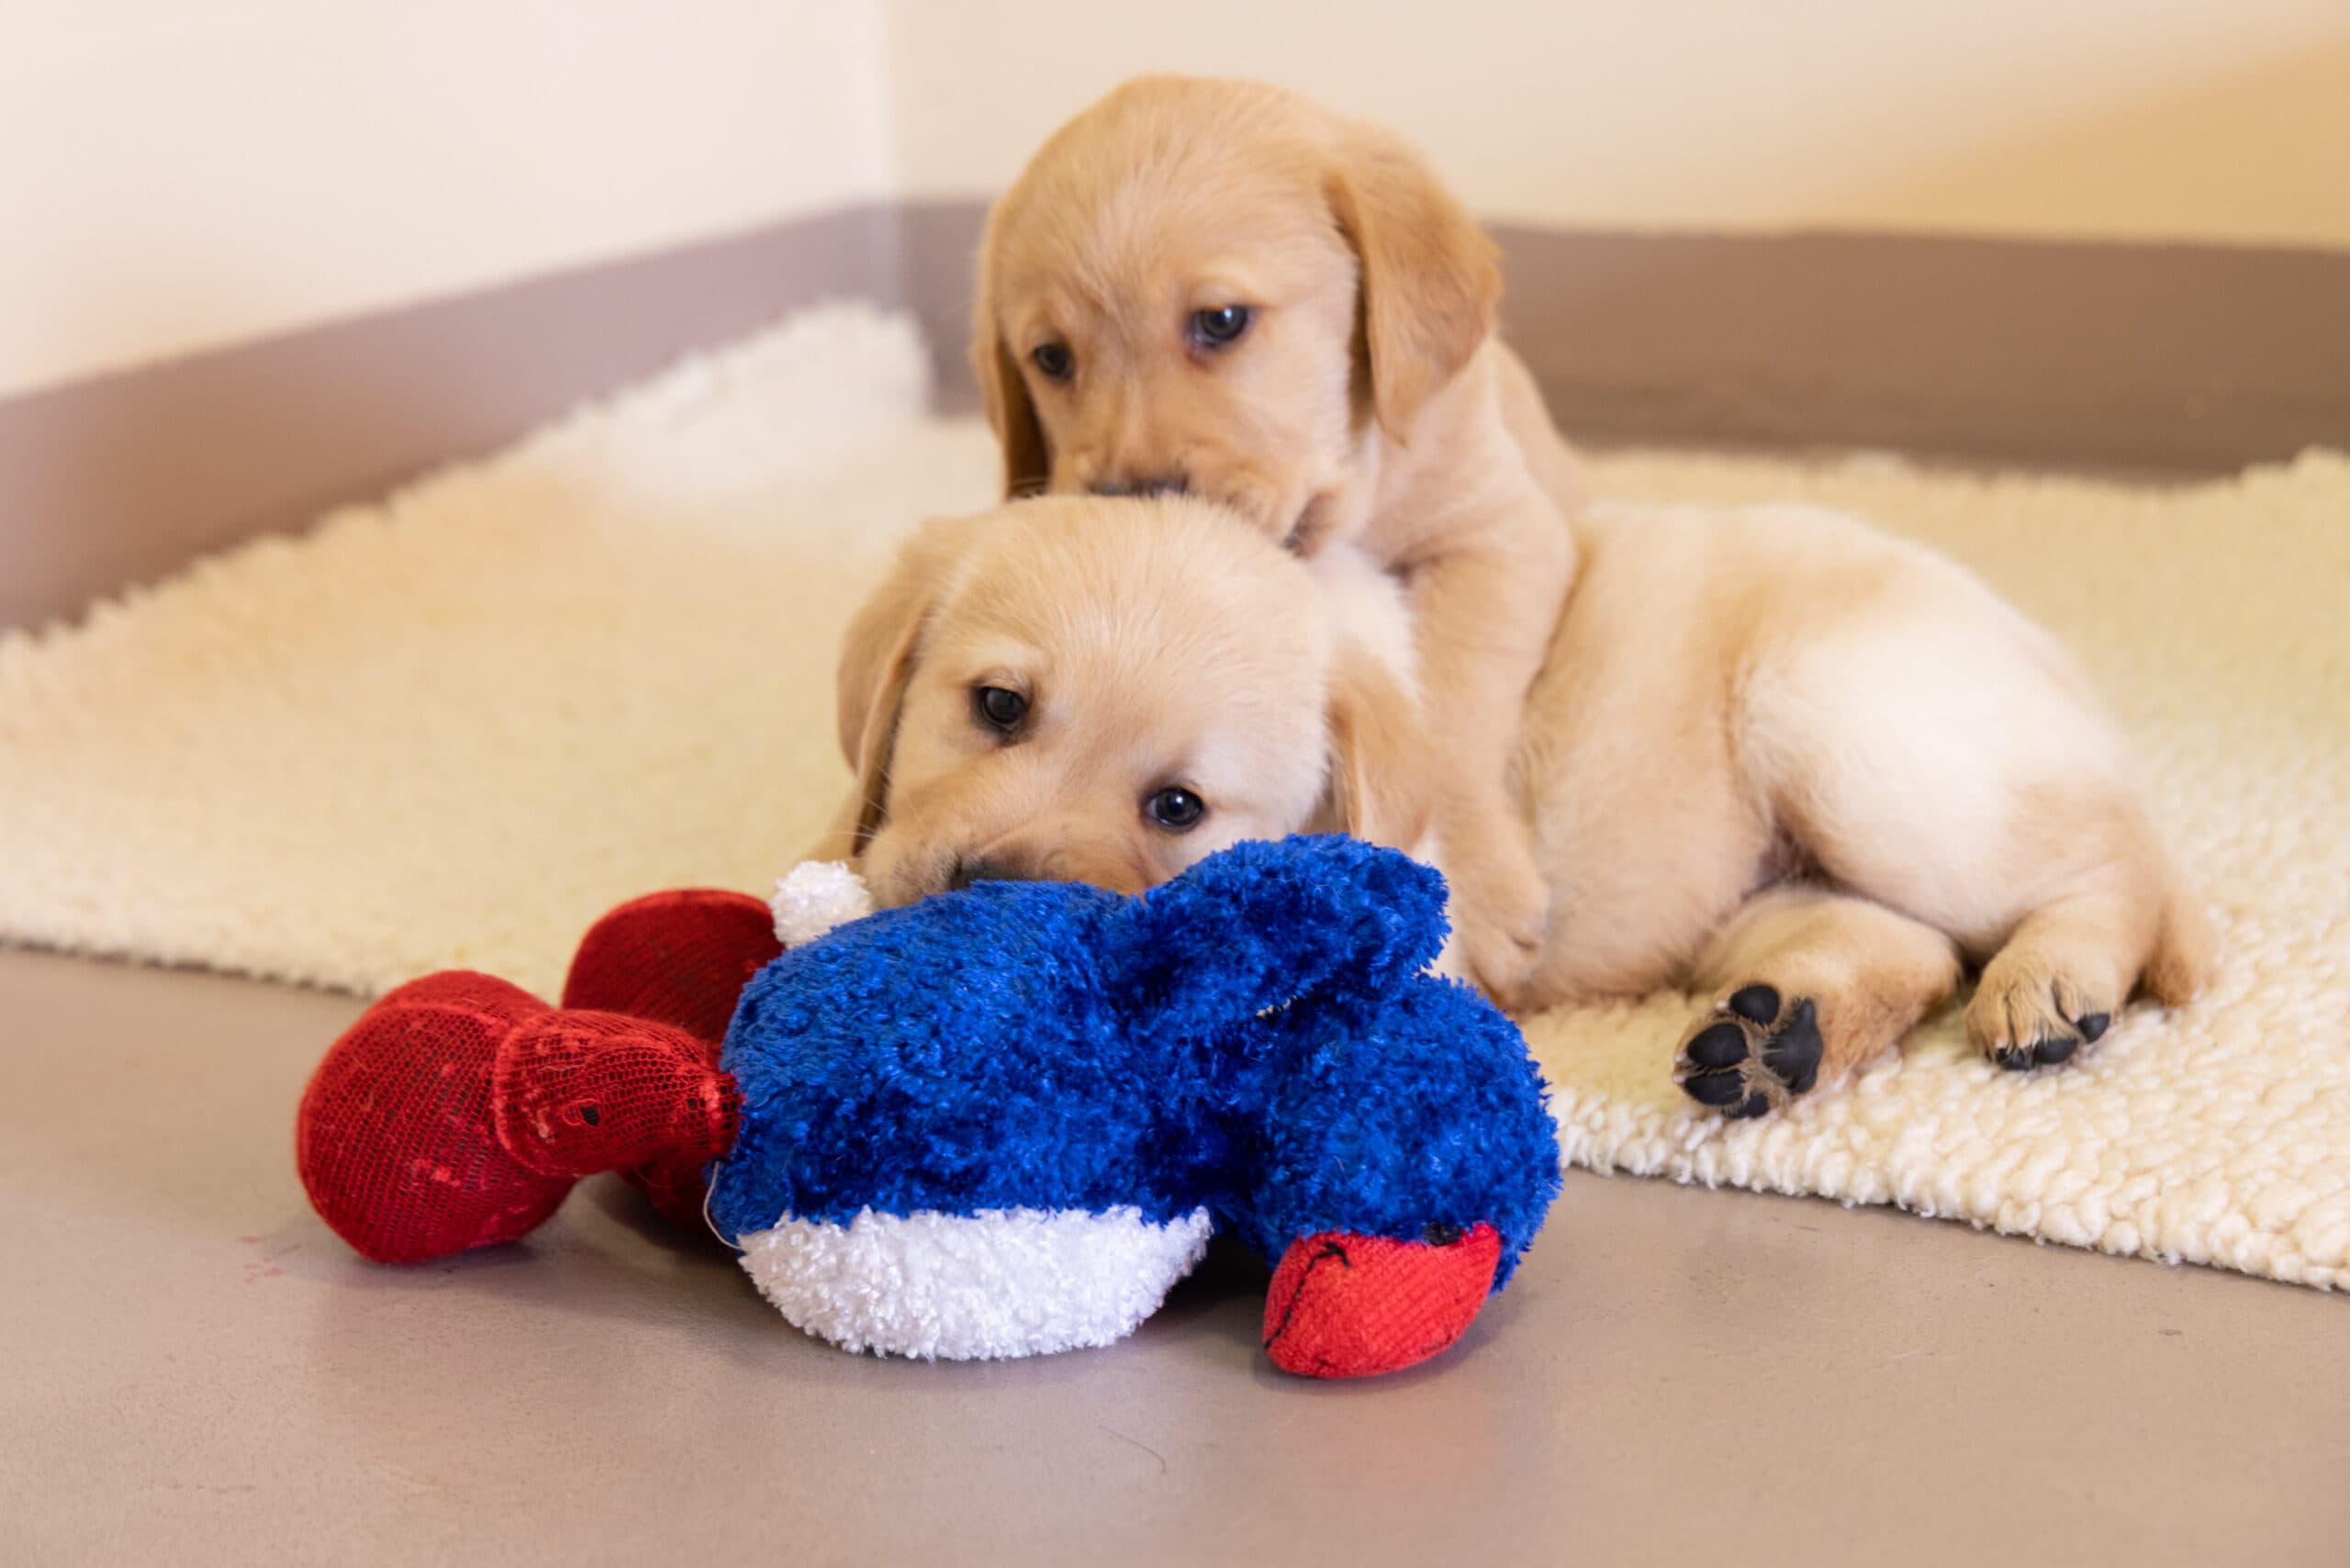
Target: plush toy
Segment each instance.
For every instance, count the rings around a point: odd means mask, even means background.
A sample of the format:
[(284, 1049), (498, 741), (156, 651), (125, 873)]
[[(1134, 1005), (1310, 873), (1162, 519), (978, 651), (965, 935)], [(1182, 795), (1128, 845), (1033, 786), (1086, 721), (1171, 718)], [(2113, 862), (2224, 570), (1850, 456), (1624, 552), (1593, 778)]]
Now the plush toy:
[(816, 932), (865, 906), (845, 868), (807, 867), (782, 884), (773, 911), (741, 894), (663, 894), (615, 910), (585, 940), (557, 1010), (492, 977), (454, 971), (409, 983), (379, 1001), (328, 1054), (304, 1098), (297, 1137), (303, 1181), (322, 1217), (367, 1257), (409, 1262), (520, 1237), (548, 1215), (581, 1175), (623, 1170), (674, 1220), (710, 1224), (790, 1322), (843, 1347), (928, 1357), (1016, 1356), (1113, 1341), (1150, 1314), (1221, 1228), (1276, 1264), (1264, 1314), (1266, 1349), (1288, 1371), (1329, 1377), (1390, 1372), (1446, 1349), (1507, 1279), (1558, 1190), (1558, 1150), (1540, 1078), (1513, 1025), (1470, 990), (1426, 974), (1444, 933), (1442, 879), (1403, 856), (1337, 837), (1235, 846), (1138, 900), (1070, 883), (987, 883)]

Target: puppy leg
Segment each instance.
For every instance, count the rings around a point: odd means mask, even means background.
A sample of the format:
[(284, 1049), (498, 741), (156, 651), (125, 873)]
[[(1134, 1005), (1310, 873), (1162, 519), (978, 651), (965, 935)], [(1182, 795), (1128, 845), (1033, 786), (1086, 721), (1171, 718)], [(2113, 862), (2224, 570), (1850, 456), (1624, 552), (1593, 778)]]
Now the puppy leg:
[(1717, 997), (1713, 1013), (1692, 1028), (1676, 1053), (1674, 1079), (1691, 1097), (1732, 1117), (1756, 1116), (1824, 1083), (1833, 1084), (1894, 1046), (1927, 1011), (1952, 992), (1960, 972), (1957, 950), (1946, 935), (1874, 902), (1815, 887), (1789, 884), (1751, 898), (1713, 938), (1695, 969), (1697, 983)]
[(2136, 868), (2121, 868), (2123, 886), (2112, 891), (2082, 893), (2052, 902), (2028, 914), (1986, 966), (1964, 1019), (1970, 1041), (1991, 1060), (2014, 1071), (2061, 1063), (2101, 1037), (2141, 980), (2157, 1000), (2177, 1005), (2197, 991), (2210, 964), (2211, 933), (2199, 909), (2175, 883), (2166, 895), (2151, 890)]
[(1454, 546), (1409, 565), (1420, 653), (1428, 754), (1433, 760), (1436, 836), (1453, 887), (1452, 915), (1465, 963), (1487, 991), (1506, 1006), (1521, 990), (1539, 954), (1550, 917), (1550, 890), (1534, 859), (1526, 816), (1510, 796), (1509, 773), (1527, 692), (1542, 664), (1572, 571), (1572, 543), (1556, 510), (1531, 492)]
[(1886, 546), (1793, 513), (1834, 592), (1813, 591), (1804, 619), (1785, 610), (1800, 598), (1784, 593), (1772, 602), (1783, 611), (1746, 677), (1734, 740), (1751, 786), (1824, 877), (1952, 934), (1971, 956), (1993, 954), (1965, 1016), (1970, 1039), (1988, 1058), (2016, 1070), (2065, 1061), (2104, 1032), (2140, 977), (2164, 1001), (2185, 1000), (2208, 969), (2210, 935), (2131, 783), (2121, 744), (2065, 648), (1945, 561)]

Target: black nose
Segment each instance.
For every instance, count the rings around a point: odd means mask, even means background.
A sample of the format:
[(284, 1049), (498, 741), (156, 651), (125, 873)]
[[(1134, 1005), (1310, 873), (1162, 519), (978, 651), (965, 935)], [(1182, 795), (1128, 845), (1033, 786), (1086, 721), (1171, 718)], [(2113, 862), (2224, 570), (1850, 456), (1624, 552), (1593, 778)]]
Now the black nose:
[(1122, 482), (1099, 482), (1091, 487), (1091, 494), (1106, 498), (1146, 498), (1165, 495), (1181, 495), (1188, 493), (1188, 480), (1181, 472), (1131, 477)]
[(1022, 881), (1040, 879), (1029, 867), (1013, 860), (979, 856), (961, 859), (947, 880), (950, 890), (961, 890), (981, 881)]

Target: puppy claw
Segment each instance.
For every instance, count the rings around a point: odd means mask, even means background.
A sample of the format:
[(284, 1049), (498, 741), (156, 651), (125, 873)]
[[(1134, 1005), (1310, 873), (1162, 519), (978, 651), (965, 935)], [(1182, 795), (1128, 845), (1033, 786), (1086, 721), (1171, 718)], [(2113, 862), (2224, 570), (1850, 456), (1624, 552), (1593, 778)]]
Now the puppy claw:
[(2047, 984), (1989, 985), (1979, 990), (1965, 1016), (1969, 1034), (1981, 1052), (1997, 1066), (2011, 1072), (2064, 1065), (2109, 1031), (2112, 1013), (2102, 1005), (2081, 1002), (2079, 989), (2062, 975)]
[(1812, 1090), (1817, 1084), (1824, 1044), (1813, 1000), (1801, 997), (1786, 1007), (1775, 988), (1758, 983), (1740, 988), (1688, 1035), (1676, 1057), (1675, 1080), (1691, 1098), (1733, 1120), (1757, 1117)]
[(2038, 1067), (2060, 1065), (2071, 1058), (2083, 1042), (2095, 1038), (2082, 1026), (2079, 1035), (2059, 1035), (2036, 1037), (2029, 1046), (2009, 1043), (1994, 1048), (1993, 1058), (2000, 1068), (2012, 1071), (2026, 1071)]

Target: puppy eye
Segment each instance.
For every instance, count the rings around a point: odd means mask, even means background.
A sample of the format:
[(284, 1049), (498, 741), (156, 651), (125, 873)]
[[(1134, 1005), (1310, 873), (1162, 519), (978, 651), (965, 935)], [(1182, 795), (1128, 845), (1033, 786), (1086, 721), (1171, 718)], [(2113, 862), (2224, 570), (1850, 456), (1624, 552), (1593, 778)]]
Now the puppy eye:
[(1006, 735), (1015, 732), (1028, 711), (1029, 701), (1025, 696), (1014, 690), (1000, 687), (988, 686), (974, 689), (974, 711), (979, 722)]
[(1144, 813), (1154, 824), (1172, 833), (1187, 832), (1201, 821), (1206, 811), (1205, 802), (1193, 792), (1180, 787), (1171, 787), (1158, 790), (1144, 801)]
[(1252, 319), (1251, 309), (1246, 306), (1227, 305), (1196, 311), (1191, 319), (1191, 331), (1195, 341), (1204, 346), (1220, 347), (1237, 341), (1247, 330)]
[(1040, 373), (1055, 382), (1066, 382), (1073, 373), (1075, 358), (1067, 345), (1047, 342), (1032, 351), (1032, 360)]

